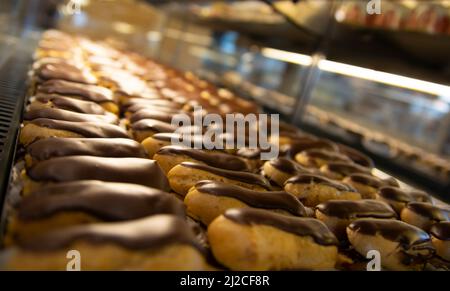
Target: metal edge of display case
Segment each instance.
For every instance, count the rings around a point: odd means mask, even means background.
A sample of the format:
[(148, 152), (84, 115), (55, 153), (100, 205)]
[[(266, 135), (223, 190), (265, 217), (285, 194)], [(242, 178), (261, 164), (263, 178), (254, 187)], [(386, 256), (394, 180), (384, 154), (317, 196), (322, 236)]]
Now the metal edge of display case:
[[(3, 114), (0, 120), (0, 129), (4, 134), (0, 147), (0, 209), (1, 213), (0, 228), (0, 243), (2, 240), (5, 225), (4, 205), (8, 191), (11, 171), (16, 157), (20, 125), (25, 105), (28, 85), (27, 80), (27, 72), (31, 63), (32, 57), (36, 42), (32, 39), (23, 38), (18, 40), (14, 46), (8, 48), (11, 52), (7, 58), (0, 64), (0, 114)], [(0, 42), (0, 46), (5, 45)]]

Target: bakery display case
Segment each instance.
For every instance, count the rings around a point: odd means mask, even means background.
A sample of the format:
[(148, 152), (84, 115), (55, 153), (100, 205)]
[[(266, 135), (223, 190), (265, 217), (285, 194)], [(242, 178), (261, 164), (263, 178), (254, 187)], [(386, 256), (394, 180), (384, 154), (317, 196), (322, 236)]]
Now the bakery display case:
[[(2, 200), (0, 270), (170, 270), (193, 271), (356, 270), (449, 270), (450, 186), (450, 143), (449, 6), (448, 1), (384, 1), (378, 14), (376, 1), (118, 1), (88, 0), (54, 1), (7, 1), (0, 9), (0, 186)], [(382, 260), (373, 267), (368, 258), (375, 252)]]

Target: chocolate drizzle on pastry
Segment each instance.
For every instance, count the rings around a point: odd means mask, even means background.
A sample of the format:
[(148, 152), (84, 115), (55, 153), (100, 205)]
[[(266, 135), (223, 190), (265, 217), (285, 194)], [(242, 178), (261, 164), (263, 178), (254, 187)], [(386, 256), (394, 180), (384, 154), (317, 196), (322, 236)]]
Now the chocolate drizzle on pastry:
[(295, 162), (286, 158), (276, 158), (278, 159), (271, 160), (270, 159), (269, 164), (278, 170), (293, 175), (303, 173), (310, 173), (310, 170), (307, 169)]
[(263, 177), (259, 175), (247, 172), (239, 171), (232, 171), (218, 168), (198, 163), (190, 162), (184, 162), (179, 165), (186, 167), (196, 169), (207, 172), (230, 179), (235, 180), (246, 183), (260, 186), (268, 190), (272, 189), (271, 188), (270, 183)]
[(106, 111), (101, 106), (96, 103), (89, 101), (80, 100), (75, 98), (54, 94), (46, 94), (40, 93), (35, 96), (36, 100), (42, 103), (46, 103), (51, 102), (54, 107), (80, 113), (95, 114), (105, 114)]
[(440, 240), (446, 241), (450, 241), (450, 222), (440, 222), (435, 224), (431, 227), (430, 232), (432, 235)]
[(368, 235), (372, 236), (379, 235), (386, 239), (400, 243), (407, 249), (416, 244), (419, 244), (430, 240), (429, 235), (421, 229), (398, 220), (386, 219), (378, 219), (367, 218), (363, 219), (359, 219), (351, 223), (348, 227), (351, 230), (364, 235)]
[(18, 219), (25, 221), (32, 221), (38, 219), (46, 218), (58, 213), (68, 211), (78, 211), (86, 213), (105, 221), (118, 221), (136, 219), (157, 214), (171, 214), (184, 217), (185, 212), (183, 203), (171, 195), (156, 189), (134, 184), (120, 183), (112, 183), (90, 180), (92, 181), (79, 181), (63, 183), (47, 186), (25, 197), (18, 206)]
[(99, 138), (47, 138), (36, 141), (26, 148), (27, 153), (34, 159), (40, 161), (56, 157), (78, 155), (84, 155), (108, 157), (129, 157), (146, 158), (147, 154), (141, 144), (133, 140), (117, 138), (113, 139)]
[(322, 176), (311, 174), (301, 174), (291, 178), (286, 181), (286, 184), (318, 184), (327, 186), (332, 187), (340, 191), (344, 191), (355, 192), (355, 189), (354, 189), (348, 185), (331, 180)]
[(334, 200), (328, 201), (318, 205), (316, 208), (322, 213), (326, 215), (345, 219), (368, 218), (368, 217), (375, 218), (383, 218), (387, 219), (392, 218), (396, 218), (397, 216), (394, 210), (390, 206), (385, 203), (379, 201), (366, 199), (368, 200), (357, 200), (353, 201), (349, 200)]
[(406, 206), (406, 208), (415, 213), (434, 221), (440, 222), (441, 221), (449, 221), (450, 219), (450, 210), (447, 210), (440, 208), (428, 203), (418, 202), (409, 202)]
[(197, 183), (195, 187), (198, 192), (214, 195), (234, 198), (244, 202), (245, 203), (250, 206), (267, 209), (282, 209), (296, 216), (307, 216), (306, 210), (296, 197), (284, 191), (259, 191), (251, 190), (241, 187), (218, 182), (205, 180)]
[(351, 160), (346, 156), (339, 153), (321, 149), (310, 149), (308, 150), (303, 151), (299, 154), (303, 154), (306, 156), (310, 158), (315, 158), (322, 159), (328, 161), (335, 161), (350, 162)]
[(357, 173), (370, 174), (370, 169), (360, 166), (361, 165), (345, 162), (330, 162), (322, 167), (321, 170), (324, 171), (329, 171), (333, 172), (338, 173), (344, 176), (347, 176), (351, 174)]
[(327, 246), (330, 245), (337, 245), (338, 241), (331, 231), (320, 221), (312, 218), (294, 217), (275, 213), (264, 210), (249, 208), (241, 208), (239, 209), (229, 209), (224, 213), (224, 217), (240, 224), (251, 225), (268, 225), (299, 236), (309, 236), (318, 244)]
[(414, 201), (423, 202), (429, 202), (430, 200), (429, 196), (426, 193), (418, 191), (405, 192), (399, 188), (395, 187), (389, 187), (391, 186), (387, 187), (384, 187), (380, 188), (377, 194), (382, 198), (395, 201), (407, 203), (408, 202)]
[(341, 144), (338, 145), (339, 149), (339, 152), (346, 155), (347, 156), (354, 162), (362, 166), (369, 168), (373, 168), (374, 164), (373, 160), (366, 155), (357, 150)]
[(94, 138), (128, 138), (126, 131), (120, 127), (116, 125), (106, 123), (86, 122), (73, 122), (60, 120), (56, 120), (44, 118), (40, 118), (30, 121), (30, 123), (39, 126), (54, 129), (70, 131), (82, 135), (83, 137)]
[(384, 181), (373, 176), (368, 175), (364, 174), (356, 173), (358, 174), (352, 174), (349, 176), (348, 177), (351, 182), (354, 182), (372, 187), (377, 189), (381, 187), (386, 185)]
[(84, 241), (96, 245), (102, 245), (110, 243), (116, 244), (129, 249), (156, 249), (174, 244), (190, 245), (200, 250), (203, 250), (196, 240), (195, 236), (191, 231), (185, 220), (173, 215), (156, 215), (146, 218), (123, 222), (90, 224), (71, 227), (64, 229), (53, 231), (37, 237), (32, 240), (19, 242), (19, 246), (26, 250), (35, 251), (45, 251), (60, 250), (69, 247), (74, 243), (78, 241)]
[(143, 119), (152, 119), (157, 120), (168, 123), (171, 123), (174, 114), (155, 110), (144, 109), (136, 112), (131, 115), (130, 120), (131, 123), (134, 123)]
[(27, 174), (31, 179), (36, 181), (63, 182), (81, 180), (99, 180), (113, 182), (133, 183), (156, 188), (166, 191), (170, 190), (167, 179), (158, 164), (154, 160), (135, 158), (112, 158), (85, 156), (69, 156), (67, 157), (58, 157), (38, 163), (27, 170)]
[(51, 94), (54, 93), (64, 95), (72, 95), (81, 97), (83, 99), (89, 100), (97, 103), (108, 102), (114, 102), (112, 91), (104, 87), (97, 86), (78, 83), (61, 80), (48, 80), (38, 87), (38, 92)]
[(170, 145), (161, 148), (157, 153), (159, 155), (184, 155), (205, 163), (210, 166), (228, 170), (239, 171), (244, 171), (248, 170), (247, 165), (243, 160), (238, 157), (229, 154), (223, 153), (209, 152), (180, 146)]
[(79, 113), (67, 110), (55, 108), (42, 108), (38, 109), (34, 109), (27, 111), (24, 115), (24, 120), (32, 120), (42, 118), (44, 118), (56, 120), (60, 120), (76, 122), (86, 122), (109, 123), (118, 123), (118, 119), (114, 114), (103, 115)]

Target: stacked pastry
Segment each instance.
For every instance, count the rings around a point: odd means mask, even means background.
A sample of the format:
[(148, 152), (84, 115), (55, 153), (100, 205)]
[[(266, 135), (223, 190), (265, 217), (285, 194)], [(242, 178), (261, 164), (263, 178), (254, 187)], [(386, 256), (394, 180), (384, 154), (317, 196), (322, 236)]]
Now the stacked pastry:
[[(270, 142), (280, 149), (280, 157), (266, 161), (261, 159), (264, 148), (208, 148), (199, 134), (209, 127), (186, 126), (181, 128), (172, 124), (173, 116), (183, 114), (188, 120), (194, 118), (196, 106), (201, 106), (204, 112), (224, 116), (229, 113), (257, 113), (258, 107), (189, 73), (181, 73), (132, 52), (116, 49), (106, 44), (54, 31), (45, 32), (37, 51), (31, 77), (33, 81), (20, 135), (20, 146), (25, 148), (22, 199), (8, 219), (5, 242), (10, 253), (4, 267), (10, 269), (66, 269), (68, 250), (78, 250), (81, 255), (81, 269), (106, 270), (138, 269), (143, 270), (203, 270), (213, 268), (235, 270), (350, 269), (364, 268), (367, 253), (372, 250), (380, 252), (382, 268), (396, 270), (423, 269), (427, 263), (449, 268), (449, 212), (434, 205), (427, 193), (401, 190), (395, 178), (381, 179), (374, 175), (372, 159), (350, 148), (303, 133), (286, 124), (280, 124), (280, 134), (271, 136)], [(195, 147), (171, 143), (185, 135), (179, 132), (187, 133)], [(254, 125), (244, 133), (246, 140), (259, 127)], [(231, 145), (237, 145), (234, 134)]]

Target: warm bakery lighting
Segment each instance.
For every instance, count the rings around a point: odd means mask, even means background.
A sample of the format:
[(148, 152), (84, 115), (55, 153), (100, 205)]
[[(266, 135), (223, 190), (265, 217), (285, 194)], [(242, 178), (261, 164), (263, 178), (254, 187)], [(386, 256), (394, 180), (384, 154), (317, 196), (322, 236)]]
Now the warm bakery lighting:
[(312, 57), (311, 56), (280, 50), (275, 49), (271, 48), (264, 48), (261, 50), (261, 54), (266, 57), (269, 58), (292, 63), (301, 65), (305, 66), (309, 66), (310, 65), (312, 61)]
[(319, 68), (324, 71), (335, 73), (372, 81), (385, 84), (403, 88), (418, 91), (443, 97), (450, 102), (450, 87), (443, 85), (403, 76), (360, 67), (326, 60), (321, 60), (319, 63)]
[(134, 32), (135, 28), (134, 26), (127, 23), (125, 22), (117, 21), (112, 24), (113, 29), (120, 33), (126, 34), (130, 34)]

